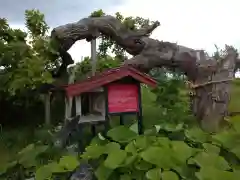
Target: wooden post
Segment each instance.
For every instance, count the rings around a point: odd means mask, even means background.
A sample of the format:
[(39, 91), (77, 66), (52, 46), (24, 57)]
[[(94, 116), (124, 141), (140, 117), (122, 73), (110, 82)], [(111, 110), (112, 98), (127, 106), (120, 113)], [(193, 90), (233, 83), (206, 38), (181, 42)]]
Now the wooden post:
[(124, 125), (124, 115), (122, 113), (120, 116), (120, 125)]
[(92, 67), (92, 75), (95, 75), (96, 71), (96, 63), (97, 59), (96, 54), (96, 39), (93, 39), (91, 42), (91, 53)]
[(66, 97), (65, 100), (65, 124), (67, 120), (67, 119), (71, 118), (72, 105), (73, 99), (72, 97)]
[[(65, 118), (64, 123), (67, 123), (67, 119), (71, 118), (72, 107), (73, 97), (65, 97)], [(68, 84), (70, 84), (74, 83), (75, 79), (76, 65), (73, 69), (73, 72), (72, 70), (71, 75), (69, 71)]]
[[(96, 72), (96, 63), (97, 59), (96, 54), (96, 39), (93, 39), (91, 42), (91, 53), (92, 69), (92, 76), (94, 76)], [(97, 135), (96, 134), (96, 131), (95, 124), (91, 124), (91, 131), (93, 136)], [(90, 101), (91, 104), (93, 102), (91, 98)]]
[(76, 103), (76, 115), (80, 115), (81, 116), (82, 115), (82, 111), (81, 100), (81, 96), (77, 96), (75, 97)]
[(142, 99), (141, 95), (142, 97), (141, 90), (141, 85), (142, 84), (138, 83), (138, 92), (139, 100), (138, 104), (139, 108), (139, 112), (137, 113), (138, 127), (138, 131), (139, 135), (143, 134), (144, 132), (143, 133), (144, 129), (143, 125), (142, 110)]
[(49, 91), (46, 95), (45, 93), (45, 124), (48, 126), (52, 125), (51, 124), (51, 115), (50, 108), (51, 110), (50, 105), (50, 95)]
[(108, 88), (106, 87), (104, 87), (105, 99), (105, 115), (104, 130), (104, 136), (106, 136), (108, 129), (109, 131), (110, 125), (108, 111)]

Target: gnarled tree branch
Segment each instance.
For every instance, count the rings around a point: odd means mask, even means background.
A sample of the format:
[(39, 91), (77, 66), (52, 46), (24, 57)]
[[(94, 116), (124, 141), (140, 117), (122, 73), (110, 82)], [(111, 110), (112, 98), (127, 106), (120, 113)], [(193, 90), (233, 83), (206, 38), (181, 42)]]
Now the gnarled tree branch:
[[(227, 55), (224, 60), (219, 64), (215, 59), (209, 59), (205, 56), (204, 51), (200, 51), (178, 45), (174, 43), (160, 41), (153, 39), (148, 36), (160, 23), (156, 22), (150, 26), (134, 31), (128, 29), (117, 19), (111, 16), (106, 16), (102, 17), (95, 17), (85, 18), (77, 22), (61, 26), (54, 28), (51, 35), (59, 44), (59, 51), (62, 56), (62, 61), (65, 66), (73, 62), (66, 52), (76, 41), (84, 39), (89, 40), (96, 38), (102, 34), (112, 39), (120, 46), (133, 56), (133, 58), (126, 60), (124, 64), (134, 66), (139, 69), (146, 72), (156, 67), (161, 67), (176, 68), (185, 73), (189, 80), (196, 84), (207, 84), (196, 89), (195, 97), (192, 97), (192, 109), (197, 118), (202, 122), (202, 128), (207, 129), (216, 130), (216, 127), (226, 114), (227, 109), (227, 105), (229, 101), (229, 92), (230, 87), (229, 82), (213, 83), (209, 84), (208, 81), (217, 82), (220, 80), (233, 77), (236, 64), (236, 52), (232, 47), (227, 47)], [(213, 122), (211, 127), (206, 128), (207, 123), (211, 124), (210, 122)]]

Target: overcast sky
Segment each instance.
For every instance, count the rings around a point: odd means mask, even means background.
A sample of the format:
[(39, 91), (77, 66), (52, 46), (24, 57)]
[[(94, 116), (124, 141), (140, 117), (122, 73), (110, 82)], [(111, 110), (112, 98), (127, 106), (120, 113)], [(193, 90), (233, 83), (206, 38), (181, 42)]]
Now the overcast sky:
[[(240, 4), (237, 0), (86, 0), (30, 0), (0, 0), (0, 17), (4, 17), (8, 19), (10, 24), (15, 27), (22, 28), (24, 27), (24, 13), (25, 9), (30, 9), (34, 8), (38, 9), (45, 14), (47, 22), (52, 28), (56, 26), (75, 21), (87, 16), (93, 11), (102, 8), (106, 13), (113, 14), (118, 11), (122, 13), (125, 16), (139, 16), (149, 18), (152, 20), (158, 20), (161, 22), (161, 26), (155, 30), (151, 37), (156, 39), (178, 43), (196, 49), (203, 49), (209, 52), (214, 52), (214, 43), (222, 47), (226, 44), (235, 45), (236, 48), (240, 49), (240, 26), (239, 22), (240, 12), (239, 10)], [(90, 44), (83, 41), (76, 43), (70, 50), (71, 55), (76, 61), (80, 61), (82, 56), (90, 55)]]

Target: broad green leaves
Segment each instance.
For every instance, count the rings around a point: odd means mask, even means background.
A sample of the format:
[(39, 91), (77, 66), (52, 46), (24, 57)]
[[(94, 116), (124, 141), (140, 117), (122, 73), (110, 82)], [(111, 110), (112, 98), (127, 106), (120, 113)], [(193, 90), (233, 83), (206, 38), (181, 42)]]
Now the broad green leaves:
[(154, 168), (156, 169), (152, 169), (148, 171), (147, 171), (146, 175), (147, 179), (152, 180), (157, 180), (161, 179), (161, 169), (159, 168)]
[(60, 159), (59, 164), (59, 166), (64, 168), (65, 169), (70, 170), (68, 171), (73, 171), (79, 164), (79, 162), (76, 156), (64, 156)]
[[(224, 143), (224, 135), (229, 136), (230, 134), (221, 134), (212, 136), (196, 128), (186, 130), (181, 126), (177, 127), (161, 125), (159, 128), (167, 132), (184, 131), (185, 141), (176, 140), (170, 140), (167, 136), (149, 135), (136, 135), (136, 132), (132, 131), (132, 127), (128, 128), (123, 126), (120, 126), (110, 130), (107, 135), (117, 142), (110, 142), (104, 145), (89, 146), (83, 156), (90, 155), (92, 156), (85, 159), (95, 159), (91, 157), (95, 157), (102, 160), (102, 164), (98, 168), (95, 173), (98, 179), (110, 179), (114, 177), (120, 177), (120, 179), (127, 180), (134, 178), (139, 179), (146, 178), (149, 180), (180, 180), (185, 179), (208, 180), (227, 179), (231, 180), (235, 178), (240, 174), (232, 167), (231, 163), (227, 161), (224, 156), (220, 156), (221, 152), (221, 148), (220, 143)], [(237, 145), (236, 148), (230, 150), (237, 155), (239, 155), (239, 148)]]
[(111, 169), (115, 169), (119, 167), (124, 161), (127, 156), (127, 152), (123, 150), (119, 149), (120, 150), (116, 150), (109, 153), (108, 156), (104, 162), (104, 164), (107, 168)]
[[(78, 161), (78, 157), (74, 156), (64, 156), (57, 161), (52, 161), (48, 164), (40, 166), (35, 160), (38, 155), (46, 151), (46, 146), (39, 146), (31, 144), (17, 154), (20, 160), (8, 165), (10, 168), (20, 162), (26, 168), (36, 168), (35, 176), (37, 180), (51, 179), (56, 173), (66, 173), (73, 170), (78, 166), (80, 162), (90, 162), (97, 160), (98, 164), (95, 169), (95, 175), (98, 180), (108, 180), (112, 179), (121, 180), (141, 179), (154, 180), (222, 180), (235, 180), (240, 176), (239, 166), (239, 160), (236, 159), (239, 155), (239, 145), (231, 146), (225, 141), (237, 136), (238, 132), (231, 130), (229, 134), (225, 132), (212, 136), (196, 129), (188, 130), (180, 129), (185, 136), (184, 140), (172, 139), (166, 135), (161, 134), (149, 135), (138, 135), (129, 128), (123, 126), (119, 126), (108, 131), (107, 136), (101, 140), (95, 141), (88, 146), (80, 157), (82, 161)], [(234, 163), (226, 155), (226, 148), (224, 154), (222, 147), (226, 147), (225, 142), (229, 148), (229, 152), (236, 154)], [(177, 128), (169, 128), (169, 126), (161, 126), (161, 129), (167, 132), (175, 132)], [(1, 174), (6, 173), (7, 169), (1, 168)], [(110, 142), (109, 138), (116, 142)]]
[(194, 153), (195, 152), (193, 148), (189, 147), (187, 144), (182, 141), (172, 141), (171, 143), (172, 151), (169, 152), (172, 153), (173, 160), (177, 163), (176, 164), (180, 165), (185, 164), (185, 163), (189, 157), (191, 157)]
[(132, 131), (128, 128), (124, 126), (119, 126), (119, 127), (112, 129), (108, 131), (107, 135), (115, 141), (122, 143), (127, 142), (129, 142), (137, 136), (137, 134), (136, 133)]
[(50, 163), (37, 169), (35, 176), (36, 180), (42, 180), (51, 179), (52, 175), (52, 173), (64, 172), (66, 170), (58, 164), (59, 163), (53, 162), (51, 163)]
[(227, 161), (222, 157), (217, 154), (202, 152), (198, 154), (193, 158), (193, 160), (194, 162), (201, 167), (215, 167), (216, 169), (223, 170), (229, 170), (230, 168), (230, 167)]
[(239, 173), (235, 172), (224, 171), (217, 169), (213, 167), (205, 167), (201, 168), (200, 172), (197, 172), (196, 175), (197, 176), (199, 180), (235, 180), (239, 179)]
[(42, 180), (51, 179), (52, 175), (55, 173), (70, 172), (74, 170), (79, 164), (79, 162), (76, 156), (64, 156), (58, 161), (60, 162), (52, 162), (37, 169), (36, 174), (35, 176), (36, 180)]
[(171, 169), (169, 168), (174, 167), (174, 162), (172, 160), (172, 156), (170, 154), (171, 150), (170, 152), (168, 148), (153, 147), (149, 147), (147, 150), (141, 153), (141, 157), (144, 158), (142, 159), (157, 166), (161, 168)]
[(199, 128), (197, 127), (193, 127), (195, 128), (192, 128), (188, 130), (185, 131), (185, 134), (186, 138), (187, 138), (192, 141), (194, 142), (198, 142), (202, 143), (207, 142), (210, 137), (209, 134), (206, 133)]
[(92, 146), (88, 146), (86, 149), (86, 151), (82, 156), (83, 159), (93, 159), (98, 158), (105, 152), (105, 148), (101, 146), (95, 145), (90, 145)]
[(100, 163), (100, 165), (95, 172), (95, 174), (98, 179), (99, 180), (105, 180), (109, 179), (109, 178), (111, 175), (113, 171), (112, 169), (107, 168), (104, 164), (103, 162), (101, 165)]
[(35, 167), (37, 164), (37, 159), (40, 154), (45, 152), (47, 150), (48, 146), (36, 146), (33, 144), (32, 144), (28, 146), (18, 153), (19, 158), (18, 163), (23, 165), (23, 167), (28, 168)]
[(176, 173), (175, 173), (171, 171), (164, 171), (162, 174), (162, 180), (179, 180), (179, 179)]
[(214, 153), (219, 154), (221, 149), (215, 145), (208, 143), (204, 143), (203, 146), (207, 153)]

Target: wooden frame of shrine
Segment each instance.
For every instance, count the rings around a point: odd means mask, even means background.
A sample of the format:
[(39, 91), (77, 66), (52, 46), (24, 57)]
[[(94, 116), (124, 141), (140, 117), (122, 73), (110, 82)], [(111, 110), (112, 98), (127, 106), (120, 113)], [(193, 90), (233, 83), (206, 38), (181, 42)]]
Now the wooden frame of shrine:
[(79, 123), (87, 123), (91, 124), (93, 129), (95, 129), (95, 125), (100, 123), (104, 123), (106, 131), (109, 127), (109, 116), (120, 116), (120, 124), (124, 123), (122, 118), (124, 114), (133, 114), (137, 116), (139, 134), (142, 134), (143, 130), (142, 119), (141, 88), (140, 84), (143, 83), (153, 88), (157, 86), (156, 81), (149, 76), (131, 67), (122, 66), (124, 67), (109, 69), (101, 73), (97, 74), (82, 81), (67, 85), (62, 87), (65, 93), (66, 103), (65, 118), (70, 119), (73, 117), (79, 116)]

